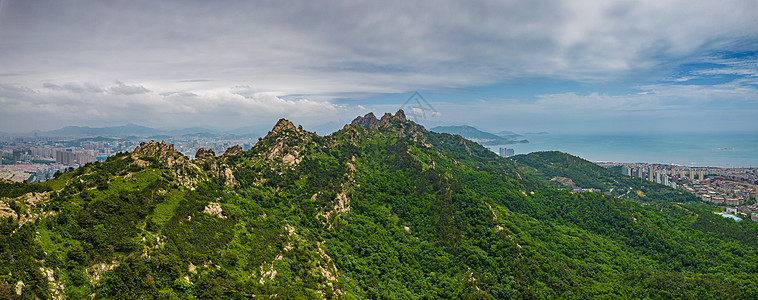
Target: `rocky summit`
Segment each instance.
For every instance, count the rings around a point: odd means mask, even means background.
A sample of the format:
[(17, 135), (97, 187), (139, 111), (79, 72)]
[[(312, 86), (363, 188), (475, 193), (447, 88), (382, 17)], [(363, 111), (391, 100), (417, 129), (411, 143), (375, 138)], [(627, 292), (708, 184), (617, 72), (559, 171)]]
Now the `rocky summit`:
[[(758, 224), (727, 220), (665, 186), (629, 180), (580, 158), (553, 152), (503, 158), (462, 136), (427, 131), (424, 127), (406, 119), (403, 110), (377, 118), (373, 113), (361, 116), (331, 135), (320, 136), (282, 119), (247, 152), (235, 145), (219, 156), (211, 150), (199, 149), (192, 161), (163, 142), (147, 141), (129, 153), (119, 153), (103, 162), (91, 163), (39, 184), (0, 182), (0, 299), (158, 299), (171, 298), (194, 299), (592, 299), (735, 299), (758, 299)], [(613, 186), (613, 194), (572, 192), (571, 187)]]

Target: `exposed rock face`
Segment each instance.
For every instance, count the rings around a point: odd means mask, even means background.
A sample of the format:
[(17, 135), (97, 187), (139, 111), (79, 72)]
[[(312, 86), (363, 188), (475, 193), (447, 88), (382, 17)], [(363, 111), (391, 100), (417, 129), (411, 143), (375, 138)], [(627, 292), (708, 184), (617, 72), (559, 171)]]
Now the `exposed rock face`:
[(355, 126), (362, 127), (368, 130), (369, 130), (373, 129), (377, 127), (379, 121), (376, 117), (372, 112), (369, 112), (369, 113), (362, 117), (360, 116), (353, 120), (350, 125)]
[(404, 126), (408, 126), (413, 125), (424, 130), (422, 126), (408, 122), (407, 121), (404, 111), (401, 109), (396, 112), (394, 116), (390, 113), (386, 113), (380, 118), (382, 119), (377, 119), (373, 113), (369, 113), (362, 117), (358, 117), (352, 121), (350, 125), (355, 126), (362, 127), (370, 131), (375, 129), (388, 127), (398, 122)]
[(279, 159), (286, 165), (293, 166), (298, 165), (303, 159), (301, 153), (305, 148), (305, 144), (311, 143), (315, 134), (306, 131), (296, 127), (289, 121), (285, 119), (280, 119), (274, 127), (255, 147), (260, 149), (261, 145), (268, 145), (268, 148), (261, 149), (260, 155), (264, 156), (268, 160), (273, 161)]
[(4, 202), (0, 202), (0, 218), (5, 218), (9, 217), (13, 220), (19, 219), (17, 214), (9, 205)]
[(96, 264), (90, 267), (85, 270), (85, 274), (88, 276), (91, 283), (94, 284), (98, 283), (104, 273), (114, 269), (120, 265), (120, 262), (114, 260), (110, 263), (104, 263), (106, 262)]
[(214, 151), (211, 149), (206, 150), (203, 148), (199, 148), (201, 149), (198, 149), (195, 155), (195, 159), (198, 160), (203, 160), (212, 159), (216, 157)]
[(223, 215), (223, 211), (219, 203), (213, 202), (211, 202), (205, 207), (203, 212), (222, 219), (226, 219), (227, 217)]
[(15, 286), (15, 291), (16, 295), (20, 296), (22, 292), (23, 288), (25, 285), (22, 281), (18, 281)]
[(163, 141), (159, 142), (151, 141), (149, 142), (143, 142), (132, 152), (132, 156), (136, 159), (135, 164), (145, 167), (149, 164), (140, 158), (144, 156), (154, 157), (159, 161), (165, 164), (165, 166), (171, 169), (174, 176), (183, 186), (190, 188), (194, 188), (199, 181), (198, 174), (202, 174), (202, 170), (185, 156), (175, 150), (173, 144), (167, 144)]
[(293, 123), (285, 119), (280, 119), (275, 125), (272, 129), (267, 136), (267, 137), (273, 135), (279, 135), (285, 133), (289, 130), (292, 131), (302, 131), (302, 130), (295, 127)]
[(47, 200), (50, 198), (50, 192), (37, 193), (33, 192), (22, 195), (14, 200), (25, 204), (27, 208), (25, 213), (19, 215), (8, 206), (9, 211), (5, 209), (8, 213), (12, 212), (11, 217), (18, 221), (20, 226), (28, 222), (36, 222), (37, 219), (57, 214), (57, 212), (53, 210), (45, 210)]
[(48, 267), (49, 268), (40, 267), (40, 271), (45, 277), (48, 280), (51, 294), (51, 298), (55, 300), (60, 300), (64, 299), (63, 294), (64, 290), (64, 286), (62, 282), (55, 280), (55, 275), (53, 269)]
[(350, 126), (346, 126), (342, 129), (342, 133), (348, 135), (352, 138), (360, 136), (360, 132), (356, 131), (351, 133), (351, 128), (362, 127), (369, 131), (373, 131), (377, 130), (382, 131), (391, 131), (395, 132), (399, 135), (420, 143), (426, 147), (432, 147), (431, 143), (429, 143), (424, 135), (426, 130), (423, 126), (407, 120), (404, 110), (400, 109), (393, 115), (389, 113), (385, 113), (378, 121), (372, 112), (362, 117), (358, 117), (351, 122)]
[(162, 154), (175, 152), (178, 153), (174, 148), (174, 144), (166, 144), (165, 141), (156, 142), (152, 140), (149, 142), (143, 142), (131, 153), (135, 154), (151, 156), (159, 156)]
[(401, 109), (400, 109), (396, 112), (395, 117), (395, 118), (402, 121), (406, 121), (407, 120), (403, 110)]
[(143, 142), (131, 153), (138, 158), (141, 156), (149, 156), (156, 157), (161, 162), (165, 163), (167, 167), (171, 168), (177, 165), (183, 165), (189, 163), (189, 159), (179, 152), (175, 150), (173, 144), (166, 144), (165, 141), (157, 142), (151, 140), (150, 142)]
[(214, 175), (223, 178), (226, 186), (232, 188), (239, 184), (233, 174), (233, 171), (226, 162), (226, 158), (242, 153), (242, 147), (237, 145), (227, 149), (221, 157), (217, 157), (212, 149), (206, 150), (202, 148), (198, 149), (195, 156), (194, 163), (208, 171), (208, 174)]
[(236, 145), (229, 148), (223, 153), (222, 157), (226, 157), (231, 156), (238, 155), (243, 152), (242, 146)]

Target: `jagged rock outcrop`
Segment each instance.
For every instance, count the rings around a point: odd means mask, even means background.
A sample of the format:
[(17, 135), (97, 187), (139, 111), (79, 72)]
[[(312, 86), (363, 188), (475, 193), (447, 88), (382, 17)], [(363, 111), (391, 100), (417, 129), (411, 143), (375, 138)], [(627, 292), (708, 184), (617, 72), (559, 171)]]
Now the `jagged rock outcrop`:
[(194, 162), (208, 172), (209, 175), (217, 176), (223, 178), (226, 186), (232, 188), (238, 185), (238, 183), (233, 174), (233, 171), (226, 162), (226, 158), (242, 153), (242, 148), (238, 145), (226, 149), (228, 150), (220, 157), (217, 157), (212, 149), (207, 149), (201, 148), (196, 151)]
[(258, 156), (263, 156), (266, 160), (273, 161), (280, 159), (285, 165), (292, 166), (298, 165), (303, 160), (302, 153), (306, 146), (311, 143), (315, 134), (304, 130), (300, 127), (295, 127), (293, 123), (285, 119), (280, 119), (273, 128), (255, 147), (259, 152)]
[(196, 152), (195, 156), (195, 160), (198, 160), (205, 161), (209, 159), (215, 159), (216, 155), (212, 149), (208, 149), (206, 150), (203, 148), (199, 148)]
[(152, 156), (156, 156), (157, 157), (163, 154), (170, 154), (173, 152), (179, 153), (174, 149), (174, 144), (166, 144), (165, 141), (156, 142), (152, 140), (149, 142), (141, 142), (139, 146), (134, 149), (133, 154)]
[(369, 131), (373, 131), (378, 130), (383, 131), (387, 130), (395, 132), (401, 136), (409, 138), (415, 142), (419, 142), (426, 147), (432, 147), (423, 134), (427, 131), (423, 126), (407, 120), (404, 110), (400, 109), (393, 115), (389, 113), (385, 113), (378, 121), (373, 113), (369, 113), (362, 117), (358, 117), (351, 122), (350, 126), (346, 126), (341, 131), (341, 133), (353, 136), (358, 134), (358, 132), (351, 132), (350, 128), (361, 127)]
[(238, 144), (227, 149), (222, 155), (222, 157), (226, 157), (238, 155), (242, 153), (243, 152), (243, 148), (240, 146)]
[(286, 134), (288, 130), (289, 131), (298, 132), (303, 130), (296, 127), (295, 127), (293, 123), (287, 120), (282, 118), (275, 125), (272, 129), (267, 135), (266, 137), (279, 135)]
[(190, 161), (186, 156), (175, 150), (173, 144), (167, 144), (163, 141), (157, 142), (151, 140), (150, 142), (143, 142), (131, 153), (135, 160), (135, 164), (145, 167), (150, 164), (141, 158), (148, 157), (153, 157), (170, 169), (175, 178), (184, 186), (193, 190), (201, 178), (199, 177), (203, 174), (202, 169)]
[(143, 156), (155, 157), (156, 158), (170, 168), (179, 165), (184, 165), (189, 163), (189, 159), (179, 152), (175, 150), (173, 144), (166, 144), (165, 141), (156, 142), (152, 140), (149, 142), (142, 142), (131, 154), (136, 158)]
[(400, 124), (402, 128), (408, 127), (412, 127), (421, 131), (425, 131), (423, 126), (407, 121), (406, 115), (402, 109), (400, 109), (393, 115), (389, 113), (385, 113), (379, 120), (373, 113), (369, 113), (363, 116), (359, 116), (352, 121), (350, 125), (355, 126), (362, 127), (370, 131), (378, 129), (385, 128), (395, 125)]
[(362, 127), (368, 130), (372, 130), (378, 126), (379, 121), (376, 117), (371, 111), (364, 116), (363, 117), (359, 116), (352, 121), (350, 125), (355, 126)]

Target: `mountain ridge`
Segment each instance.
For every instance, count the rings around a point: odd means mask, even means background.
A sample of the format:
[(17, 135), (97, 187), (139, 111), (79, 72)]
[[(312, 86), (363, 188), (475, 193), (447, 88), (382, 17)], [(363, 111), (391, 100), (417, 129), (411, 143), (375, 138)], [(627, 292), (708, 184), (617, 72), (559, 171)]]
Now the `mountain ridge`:
[(101, 163), (91, 163), (41, 184), (0, 184), (0, 254), (0, 294), (25, 297), (110, 298), (117, 299), (179, 297), (207, 299), (267, 297), (298, 298), (672, 298), (752, 298), (757, 295), (758, 262), (755, 224), (728, 221), (693, 203), (638, 203), (592, 193), (572, 193), (549, 188), (513, 160), (502, 158), (478, 144), (457, 135), (433, 132), (407, 119), (400, 111), (380, 117), (362, 116), (331, 135), (319, 136), (282, 118), (250, 151), (234, 146), (218, 157), (211, 150), (199, 149), (192, 161), (164, 142), (144, 142), (132, 152), (118, 154)]

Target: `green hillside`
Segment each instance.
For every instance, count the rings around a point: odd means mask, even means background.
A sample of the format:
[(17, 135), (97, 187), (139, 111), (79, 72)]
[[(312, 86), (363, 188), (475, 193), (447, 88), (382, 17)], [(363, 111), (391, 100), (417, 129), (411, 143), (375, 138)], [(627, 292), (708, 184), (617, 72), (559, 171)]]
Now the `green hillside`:
[(639, 178), (626, 176), (617, 171), (599, 166), (593, 163), (569, 154), (555, 151), (546, 151), (513, 156), (512, 158), (518, 166), (519, 170), (528, 174), (545, 184), (552, 187), (571, 190), (571, 182), (575, 187), (599, 189), (605, 192), (611, 192), (612, 196), (647, 202), (683, 202), (698, 201), (697, 197), (692, 194)]
[(110, 157), (106, 162), (90, 164), (38, 185), (2, 185), (0, 215), (0, 298), (221, 299), (279, 298), (284, 299), (610, 299), (649, 298), (758, 299), (758, 224), (726, 220), (695, 204), (660, 203), (642, 206), (631, 201), (592, 193), (573, 194), (544, 185), (536, 171), (527, 172), (521, 160), (511, 161), (459, 136), (430, 132), (410, 121), (400, 112), (377, 119), (371, 113), (329, 136), (318, 136), (282, 120), (248, 152), (233, 146), (221, 156), (200, 149), (192, 161), (164, 143), (145, 142), (132, 152)]

